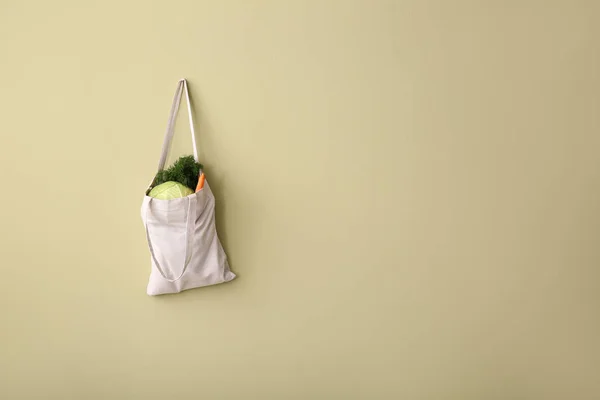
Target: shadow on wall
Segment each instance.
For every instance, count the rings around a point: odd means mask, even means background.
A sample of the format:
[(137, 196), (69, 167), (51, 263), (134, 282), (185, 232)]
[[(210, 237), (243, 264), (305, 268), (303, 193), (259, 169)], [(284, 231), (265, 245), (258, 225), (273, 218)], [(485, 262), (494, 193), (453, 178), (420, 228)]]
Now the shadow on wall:
[[(244, 273), (249, 273), (248, 265), (244, 265), (242, 260), (247, 258), (248, 254), (234, 254), (231, 248), (252, 250), (252, 256), (256, 258), (256, 253), (260, 254), (260, 243), (248, 243), (257, 240), (257, 229), (260, 225), (260, 221), (266, 214), (263, 203), (257, 195), (256, 191), (246, 192), (249, 187), (229, 187), (228, 184), (236, 179), (230, 180), (225, 172), (226, 169), (216, 163), (212, 163), (210, 154), (205, 154), (204, 149), (211, 147), (211, 138), (219, 137), (207, 119), (202, 107), (203, 102), (201, 95), (192, 83), (189, 87), (191, 107), (199, 154), (200, 161), (203, 165), (207, 181), (215, 198), (215, 214), (217, 233), (227, 256), (231, 269), (239, 278), (231, 282), (236, 285)], [(233, 246), (239, 238), (243, 238), (244, 246)], [(236, 209), (236, 216), (228, 215), (228, 210)], [(235, 227), (235, 232), (230, 232), (227, 227)], [(231, 206), (231, 202), (235, 202), (235, 208)], [(228, 220), (232, 217), (236, 220)]]

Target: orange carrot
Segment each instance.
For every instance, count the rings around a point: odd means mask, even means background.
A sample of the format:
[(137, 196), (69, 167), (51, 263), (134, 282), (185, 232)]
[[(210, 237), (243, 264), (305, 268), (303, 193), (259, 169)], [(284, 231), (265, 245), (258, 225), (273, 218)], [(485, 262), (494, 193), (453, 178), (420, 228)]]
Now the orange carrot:
[(203, 187), (205, 182), (205, 177), (204, 173), (202, 173), (199, 178), (199, 180), (196, 189), (196, 193), (200, 191)]

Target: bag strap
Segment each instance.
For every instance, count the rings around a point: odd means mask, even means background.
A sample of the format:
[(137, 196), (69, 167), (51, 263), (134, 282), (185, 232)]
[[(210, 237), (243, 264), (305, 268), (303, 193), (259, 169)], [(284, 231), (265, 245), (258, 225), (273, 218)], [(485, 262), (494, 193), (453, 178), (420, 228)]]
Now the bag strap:
[[(196, 196), (189, 196), (185, 198), (188, 200), (188, 204), (186, 218), (186, 226), (185, 241), (186, 245), (184, 263), (183, 267), (179, 276), (173, 279), (167, 277), (156, 256), (154, 250), (150, 236), (149, 229), (148, 211), (150, 208), (150, 203), (153, 199), (150, 199), (146, 207), (145, 223), (145, 227), (148, 246), (153, 260), (158, 271), (165, 280), (172, 283), (180, 280), (186, 271), (191, 260), (192, 255), (191, 250), (190, 241), (193, 236), (193, 232), (192, 232), (194, 224), (196, 212)], [(192, 201), (194, 204), (192, 207)]]
[(169, 118), (165, 135), (158, 167), (158, 172), (164, 169), (168, 153), (174, 134), (176, 121), (179, 110), (182, 94), (185, 92), (192, 141), (193, 153), (195, 161), (198, 162), (198, 153), (191, 105), (189, 93), (186, 79), (180, 79), (178, 84), (170, 111)]

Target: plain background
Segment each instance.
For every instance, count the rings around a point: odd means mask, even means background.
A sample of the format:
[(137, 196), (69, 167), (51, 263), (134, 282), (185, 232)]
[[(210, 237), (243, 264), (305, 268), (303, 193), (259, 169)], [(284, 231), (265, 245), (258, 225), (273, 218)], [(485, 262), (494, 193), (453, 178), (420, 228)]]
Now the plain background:
[[(600, 2), (596, 1), (474, 1), (234, 0), (220, 1), (2, 1), (0, 5), (0, 159), (2, 195), (0, 201), (0, 399), (483, 399), (599, 399), (600, 393)], [(239, 279), (227, 284), (155, 299), (145, 296), (150, 261), (139, 211), (144, 190), (155, 172), (173, 91), (181, 77), (188, 78), (198, 124), (200, 153), (217, 198), (219, 233)], [(172, 157), (191, 152), (185, 115), (181, 114)]]

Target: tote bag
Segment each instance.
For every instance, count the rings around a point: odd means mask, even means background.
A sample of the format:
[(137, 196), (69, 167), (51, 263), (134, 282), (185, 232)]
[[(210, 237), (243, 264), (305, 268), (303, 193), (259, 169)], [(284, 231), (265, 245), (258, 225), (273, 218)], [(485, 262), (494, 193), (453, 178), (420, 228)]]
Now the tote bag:
[[(227, 258), (217, 235), (215, 224), (215, 200), (207, 180), (200, 191), (185, 197), (169, 200), (159, 200), (148, 196), (151, 186), (147, 191), (142, 204), (141, 213), (151, 258), (151, 271), (146, 293), (151, 296), (179, 292), (190, 289), (227, 282), (235, 278), (235, 274), (230, 271)], [(193, 119), (186, 79), (179, 81), (171, 109), (158, 167), (159, 171), (164, 169), (168, 152), (174, 133), (176, 119), (183, 92), (186, 96), (194, 159), (198, 162), (198, 156)]]

